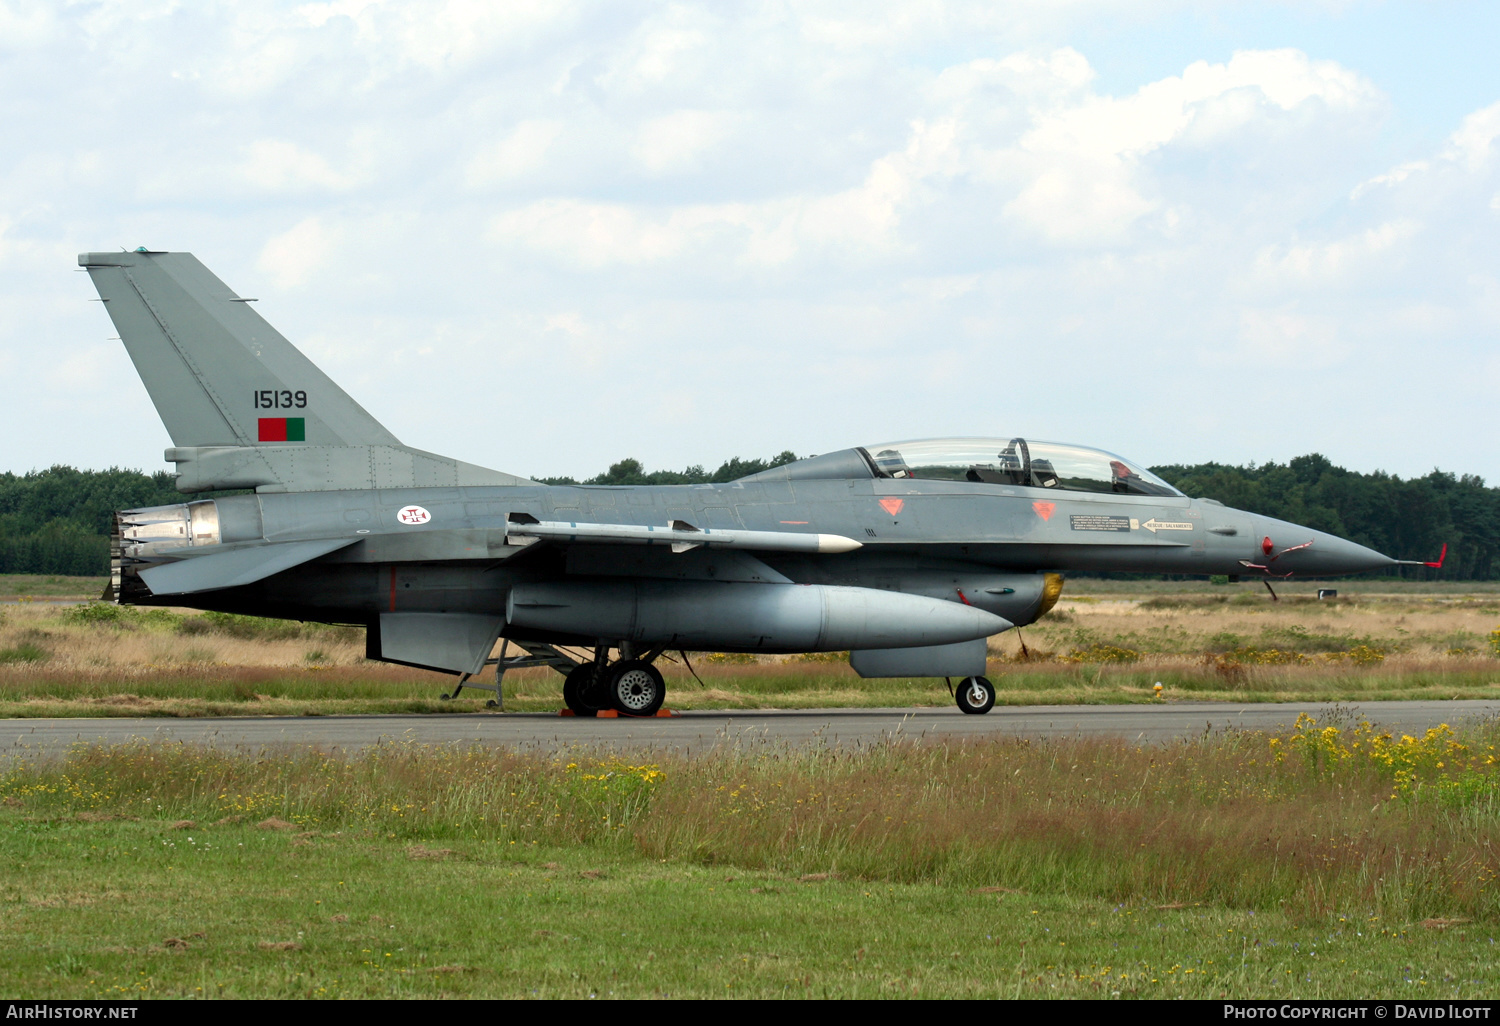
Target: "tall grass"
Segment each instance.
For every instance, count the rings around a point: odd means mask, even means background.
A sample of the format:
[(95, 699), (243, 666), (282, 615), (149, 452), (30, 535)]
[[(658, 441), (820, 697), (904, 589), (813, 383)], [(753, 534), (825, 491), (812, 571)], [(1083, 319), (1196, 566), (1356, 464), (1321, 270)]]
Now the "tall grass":
[(693, 759), (668, 754), (634, 762), (577, 753), (556, 757), (480, 748), (388, 746), (348, 759), (313, 753), (250, 757), (184, 745), (79, 748), (65, 761), (19, 765), (0, 777), (0, 800), (41, 815), (132, 816), (215, 822), (276, 817), (310, 830), (364, 830), (413, 839), (469, 839), (509, 846), (539, 843), (621, 847), (655, 858), (802, 874), (834, 873), (875, 880), (929, 881), (1152, 904), (1211, 904), (1312, 916), (1349, 912), (1405, 919), (1438, 916), (1500, 918), (1500, 829), (1494, 725), (1412, 739), (1384, 739), (1358, 727), (1305, 722), (1290, 736), (1229, 735), (1147, 749), (1103, 740), (995, 741), (937, 746), (894, 742), (862, 750), (745, 746)]
[(1211, 903), (1235, 907), (1288, 909), (1304, 915), (1370, 910), (1397, 917), (1449, 914), (1493, 918), (1497, 912), (1500, 826), (1492, 771), (1482, 770), (1466, 792), (1415, 791), (1393, 798), (1391, 775), (1373, 763), (1341, 765), (1335, 774), (1303, 760), (1277, 762), (1264, 737), (1243, 735), (1146, 750), (1099, 740), (1014, 741), (931, 748), (896, 746), (859, 755), (828, 753), (812, 774), (803, 755), (707, 761), (697, 788), (664, 792), (636, 836), (650, 854), (797, 871), (830, 871), (907, 881), (939, 878), (954, 883), (1152, 903)]

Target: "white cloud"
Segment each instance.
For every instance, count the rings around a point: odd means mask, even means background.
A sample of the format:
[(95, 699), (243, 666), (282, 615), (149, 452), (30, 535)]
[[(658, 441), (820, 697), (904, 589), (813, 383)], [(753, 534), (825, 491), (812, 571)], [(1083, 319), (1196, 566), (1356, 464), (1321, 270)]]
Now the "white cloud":
[(1002, 91), (1020, 96), (1034, 104), (1059, 101), (1066, 97), (1076, 95), (1097, 77), (1085, 56), (1071, 47), (1063, 47), (1042, 55), (1026, 52), (1011, 54), (1001, 58), (982, 58), (943, 69), (928, 90), (929, 96), (939, 103), (964, 103), (975, 96), (987, 94), (991, 97)]
[(314, 216), (299, 223), (287, 231), (268, 240), (263, 247), (257, 261), (257, 268), (270, 277), (277, 287), (285, 289), (296, 289), (307, 285), (326, 267), (337, 245), (339, 233), (326, 227), (320, 218)]
[(1442, 150), (1431, 159), (1406, 162), (1357, 185), (1350, 195), (1354, 200), (1370, 194), (1376, 186), (1395, 188), (1420, 181), (1424, 191), (1433, 189), (1432, 176), (1445, 176), (1455, 172), (1466, 181), (1490, 171), (1495, 140), (1500, 137), (1500, 101), (1466, 115), (1458, 129), (1451, 134)]
[[(905, 436), (1018, 431), (1095, 441), (1145, 460), (1291, 455), (1385, 423), (1364, 396), (1409, 375), (1414, 354), (1435, 366), (1485, 366), (1500, 336), (1498, 104), (1435, 130), (1452, 137), (1427, 154), (1377, 131), (1391, 104), (1359, 68), (1296, 49), (1235, 52), (1228, 60), (1188, 60), (1125, 86), (1099, 25), (1172, 26), (1179, 0), (988, 3), (968, 0), (889, 0), (861, 5), (659, 5), (588, 8), (572, 3), (364, 0), (278, 5), (211, 0), (61, 5), (0, 0), (0, 127), (13, 145), (0, 172), (1, 360), (9, 376), (47, 383), (66, 349), (109, 366), (113, 386), (81, 377), (68, 426), (13, 457), (17, 464), (147, 462), (156, 447), (111, 430), (125, 405), (132, 423), (156, 423), (144, 391), (119, 388), (129, 364), (88, 347), (114, 331), (70, 262), (77, 249), (165, 240), (196, 253), (412, 444), (529, 473), (592, 473), (625, 454), (668, 465)], [(1421, 379), (1406, 401), (1446, 417), (1442, 439), (1411, 432), (1412, 458), (1500, 475), (1478, 442), (1450, 458), (1433, 447), (1485, 436), (1492, 412), (1475, 397), (1458, 402)], [(1225, 368), (1257, 405), (1254, 418), (1202, 412), (1203, 396), (1223, 395)], [(557, 389), (587, 374), (590, 400), (558, 419)], [(1307, 395), (1318, 395), (1318, 424), (1303, 417)]]
[(680, 110), (648, 121), (641, 127), (631, 151), (641, 164), (653, 173), (670, 173), (694, 170), (702, 154), (724, 139), (731, 130), (734, 118), (730, 113), (699, 110)]
[(245, 179), (255, 187), (266, 191), (279, 192), (311, 188), (338, 191), (345, 190), (358, 183), (356, 176), (335, 171), (323, 157), (286, 140), (266, 139), (253, 142), (248, 147), (240, 170)]
[(466, 165), (466, 179), (471, 186), (481, 186), (503, 183), (526, 177), (540, 170), (545, 166), (550, 149), (562, 130), (562, 124), (554, 120), (530, 119), (521, 121), (505, 138), (483, 150)]
[(1351, 199), (1357, 200), (1373, 187), (1384, 185), (1398, 185), (1415, 175), (1432, 169), (1432, 163), (1428, 161), (1413, 161), (1399, 165), (1387, 172), (1359, 184), (1351, 192)]
[(940, 302), (955, 299), (973, 292), (980, 282), (980, 276), (976, 274), (907, 279), (901, 283), (902, 290), (929, 300)]
[(556, 331), (577, 337), (587, 334), (588, 330), (581, 313), (576, 310), (563, 313), (551, 315), (545, 318), (544, 326), (547, 331)]
[(1266, 387), (1292, 386), (1310, 371), (1331, 367), (1343, 362), (1353, 353), (1353, 347), (1341, 337), (1338, 327), (1332, 318), (1309, 316), (1286, 310), (1245, 309), (1240, 316), (1238, 363), (1264, 371)]
[(1459, 128), (1452, 136), (1444, 157), (1460, 164), (1470, 172), (1480, 171), (1487, 166), (1494, 149), (1494, 142), (1500, 135), (1500, 101), (1467, 116)]
[(676, 27), (647, 33), (636, 51), (626, 65), (625, 76), (634, 85), (639, 86), (663, 82), (676, 70), (683, 56), (705, 47), (709, 40), (708, 35), (701, 31)]
[[(1022, 150), (1062, 154), (1095, 160), (1141, 156), (1181, 136), (1201, 113), (1203, 103), (1243, 89), (1262, 102), (1287, 110), (1314, 99), (1332, 107), (1352, 107), (1375, 101), (1378, 95), (1371, 85), (1330, 61), (1312, 61), (1296, 50), (1239, 52), (1226, 64), (1212, 65), (1199, 60), (1181, 74), (1148, 84), (1127, 98), (1094, 97), (1038, 119), (1036, 127), (1021, 140)], [(1258, 103), (1235, 108), (1235, 121), (1242, 123), (1256, 117)], [(1220, 131), (1232, 129), (1232, 124), (1223, 124)]]
[(46, 382), (59, 392), (88, 389), (103, 389), (111, 383), (110, 362), (107, 357), (113, 354), (116, 342), (108, 346), (97, 345), (71, 353), (51, 366), (46, 375)]
[(18, 51), (47, 44), (55, 40), (62, 32), (62, 21), (53, 5), (42, 3), (6, 2), (0, 1), (0, 50)]
[(545, 200), (495, 218), (489, 236), (497, 242), (516, 244), (553, 255), (569, 263), (591, 268), (617, 263), (633, 264), (656, 261), (680, 254), (707, 231), (730, 224), (728, 212), (722, 208), (704, 207), (683, 209), (655, 219), (640, 215), (626, 205), (589, 203), (572, 200)]
[(1411, 219), (1399, 219), (1373, 226), (1351, 236), (1314, 243), (1296, 242), (1268, 247), (1259, 256), (1257, 267), (1261, 274), (1287, 282), (1340, 281), (1364, 279), (1392, 261), (1404, 264), (1402, 252), (1420, 234), (1421, 224)]
[(358, 16), (364, 36), (394, 48), (406, 60), (430, 70), (458, 66), (466, 66), (535, 40), (541, 32), (569, 24), (580, 14), (575, 4), (566, 1), (548, 2), (541, 0), (444, 0), (440, 2), (384, 3), (368, 7)]
[(339, 17), (356, 19), (368, 9), (377, 6), (377, 0), (332, 0), (332, 2), (323, 2), (304, 4), (297, 8), (297, 14), (305, 20), (307, 24), (313, 27), (322, 27), (332, 18)]
[[(1035, 111), (1032, 126), (1017, 142), (990, 159), (993, 167), (1018, 167), (1029, 181), (1006, 209), (1006, 213), (1051, 241), (1073, 244), (1119, 244), (1137, 220), (1164, 206), (1140, 171), (1141, 158), (1173, 143), (1191, 140), (1198, 148), (1232, 135), (1245, 126), (1263, 119), (1270, 107), (1286, 111), (1315, 100), (1331, 108), (1357, 108), (1377, 101), (1376, 89), (1360, 77), (1328, 61), (1312, 61), (1296, 50), (1239, 52), (1226, 64), (1193, 63), (1180, 75), (1153, 82), (1124, 98), (1090, 95)], [(1068, 83), (1088, 80), (1071, 56), (1045, 66), (1049, 74), (1058, 66), (1069, 69)]]
[(570, 265), (595, 268), (613, 264), (639, 264), (666, 261), (717, 246), (728, 260), (755, 265), (782, 265), (800, 256), (834, 250), (861, 260), (891, 250), (904, 210), (919, 182), (951, 172), (954, 125), (914, 123), (906, 148), (873, 161), (861, 185), (830, 194), (779, 198), (758, 203), (700, 204), (676, 207), (665, 214), (617, 203), (591, 203), (574, 200), (544, 200), (498, 215), (491, 224), (489, 239), (506, 246), (522, 246), (552, 255)]
[(1142, 196), (1111, 166), (1082, 164), (1071, 167), (1053, 167), (1040, 170), (1022, 192), (1005, 207), (1005, 212), (1055, 242), (1088, 244), (1116, 242), (1141, 217), (1156, 208), (1157, 204)]

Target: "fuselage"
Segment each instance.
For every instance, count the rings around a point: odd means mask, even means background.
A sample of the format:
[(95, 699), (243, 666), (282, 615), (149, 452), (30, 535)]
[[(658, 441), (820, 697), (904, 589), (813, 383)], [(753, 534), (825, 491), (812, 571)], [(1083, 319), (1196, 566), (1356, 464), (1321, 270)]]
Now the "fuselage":
[[(733, 553), (582, 544), (517, 548), (506, 525), (517, 514), (545, 522), (658, 526), (677, 521), (708, 529), (835, 535), (858, 540), (858, 550), (833, 554), (761, 552), (754, 557), (790, 582), (903, 592), (973, 605), (1023, 626), (1050, 606), (1046, 574), (1112, 571), (1199, 575), (1260, 574), (1318, 576), (1355, 573), (1390, 565), (1390, 558), (1322, 532), (1185, 496), (1114, 494), (980, 481), (858, 476), (845, 461), (826, 457), (731, 483), (669, 486), (486, 486), (260, 494), (214, 499), (218, 548), (346, 538), (348, 547), (244, 587), (159, 599), (126, 584), (121, 599), (332, 622), (365, 623), (389, 612), (505, 613), (508, 594), (519, 584), (563, 580), (752, 581)], [(399, 514), (412, 506), (425, 511), (420, 519)]]

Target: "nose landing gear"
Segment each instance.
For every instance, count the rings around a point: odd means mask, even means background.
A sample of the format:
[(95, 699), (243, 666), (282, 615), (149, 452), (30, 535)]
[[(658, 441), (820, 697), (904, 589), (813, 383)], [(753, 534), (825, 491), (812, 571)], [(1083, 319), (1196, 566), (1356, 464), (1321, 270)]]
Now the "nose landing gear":
[(994, 686), (987, 678), (980, 676), (970, 676), (961, 682), (955, 692), (956, 703), (961, 711), (966, 714), (985, 714), (995, 705), (996, 693)]

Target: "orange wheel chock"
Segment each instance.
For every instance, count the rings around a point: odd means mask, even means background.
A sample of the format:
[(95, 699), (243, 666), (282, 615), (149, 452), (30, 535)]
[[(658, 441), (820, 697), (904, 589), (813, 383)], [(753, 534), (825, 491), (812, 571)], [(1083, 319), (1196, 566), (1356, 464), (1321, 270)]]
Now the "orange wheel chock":
[[(681, 713), (668, 709), (662, 708), (649, 717), (639, 717), (621, 714), (615, 710), (599, 710), (596, 715), (600, 718), (666, 718), (679, 717)], [(577, 715), (570, 709), (560, 709), (557, 715), (565, 717), (572, 717)]]

